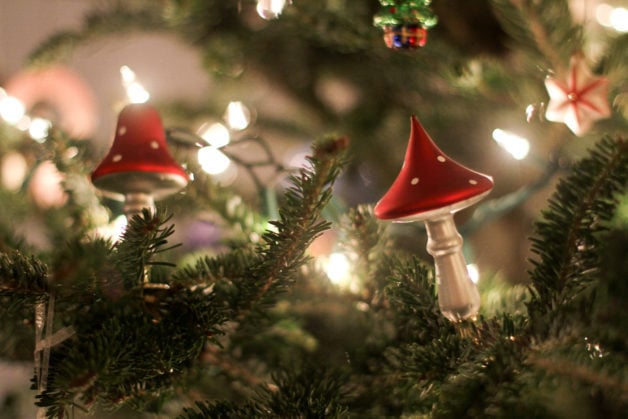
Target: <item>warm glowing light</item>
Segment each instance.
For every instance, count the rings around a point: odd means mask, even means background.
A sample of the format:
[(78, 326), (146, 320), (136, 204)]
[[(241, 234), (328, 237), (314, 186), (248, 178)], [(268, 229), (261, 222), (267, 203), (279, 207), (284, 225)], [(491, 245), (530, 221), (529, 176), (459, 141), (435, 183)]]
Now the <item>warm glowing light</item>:
[(258, 0), (256, 9), (259, 16), (267, 20), (276, 18), (281, 14), (286, 3), (286, 0)]
[(495, 129), (492, 134), (493, 139), (497, 142), (499, 146), (509, 153), (517, 160), (521, 160), (527, 156), (530, 148), (529, 141), (525, 138), (519, 136), (511, 132), (499, 129)]
[(596, 18), (599, 23), (604, 26), (615, 30), (619, 32), (628, 32), (628, 9), (620, 7), (616, 8), (606, 3), (600, 3), (596, 9)]
[(242, 130), (248, 127), (250, 123), (250, 111), (243, 103), (238, 101), (233, 101), (235, 102), (230, 102), (226, 110), (225, 119), (230, 128), (234, 130)]
[(7, 189), (13, 191), (20, 189), (23, 184), (27, 171), (27, 163), (22, 154), (15, 152), (7, 152), (2, 159), (1, 168), (1, 177), (3, 186)]
[(478, 283), (480, 276), (478, 266), (478, 265), (473, 263), (471, 264), (467, 264), (467, 270), (469, 277), (473, 283)]
[(216, 148), (212, 146), (207, 146), (198, 150), (198, 161), (204, 171), (211, 175), (216, 175), (225, 172), (229, 167), (231, 163), (230, 159), (226, 155)]
[(22, 118), (25, 114), (26, 110), (24, 104), (18, 99), (14, 97), (10, 96), (5, 96), (0, 99), (0, 117), (9, 124), (13, 125), (18, 123)]
[(138, 82), (135, 73), (127, 66), (120, 67), (120, 72), (122, 80), (123, 87), (124, 87), (128, 98), (131, 103), (144, 103), (148, 101), (150, 97), (150, 93)]
[(351, 279), (350, 272), (350, 268), (351, 268), (349, 260), (347, 256), (341, 253), (332, 253), (329, 257), (326, 268), (327, 275), (331, 282), (337, 285), (342, 286), (348, 286)]
[(126, 229), (128, 222), (126, 215), (119, 215), (110, 223), (104, 226), (97, 228), (96, 233), (97, 236), (107, 239), (109, 239), (115, 242), (121, 239)]
[(218, 123), (214, 123), (210, 125), (205, 124), (199, 129), (199, 134), (207, 143), (216, 148), (220, 148), (230, 143), (230, 135), (229, 130), (222, 124)]
[(51, 127), (51, 123), (49, 120), (42, 118), (32, 118), (30, 125), (28, 129), (29, 134), (32, 139), (39, 142), (43, 142), (47, 138), (49, 130)]

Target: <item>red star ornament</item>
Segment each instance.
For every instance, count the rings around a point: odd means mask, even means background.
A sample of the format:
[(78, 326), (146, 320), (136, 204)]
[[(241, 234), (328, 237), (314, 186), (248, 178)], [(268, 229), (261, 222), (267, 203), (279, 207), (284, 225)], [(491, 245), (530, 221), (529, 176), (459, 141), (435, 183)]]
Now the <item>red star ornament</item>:
[(607, 98), (608, 94), (608, 79), (604, 77), (597, 77), (592, 74), (581, 56), (574, 56), (571, 60), (567, 78), (563, 81), (553, 77), (548, 77), (545, 81), (545, 85), (550, 97), (545, 116), (550, 121), (565, 123), (570, 130), (577, 136), (582, 136), (590, 129), (594, 121), (610, 117), (611, 111)]

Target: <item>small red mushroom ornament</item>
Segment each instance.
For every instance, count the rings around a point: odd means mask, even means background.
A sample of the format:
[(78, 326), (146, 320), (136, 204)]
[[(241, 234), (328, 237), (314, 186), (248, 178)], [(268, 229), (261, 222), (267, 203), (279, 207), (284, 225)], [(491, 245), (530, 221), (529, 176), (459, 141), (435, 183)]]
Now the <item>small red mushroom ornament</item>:
[(164, 129), (158, 112), (148, 103), (130, 104), (124, 107), (119, 115), (114, 140), (110, 150), (98, 167), (91, 174), (92, 183), (103, 192), (105, 196), (124, 202), (124, 211), (127, 217), (140, 212), (144, 208), (154, 209), (154, 200), (162, 199), (184, 188), (188, 182), (188, 177), (185, 171), (172, 157), (167, 147)]
[(474, 317), (479, 310), (480, 300), (478, 290), (470, 278), (462, 251), (463, 239), (457, 230), (453, 217), (454, 213), (479, 201), (491, 191), (493, 184), (491, 177), (467, 168), (451, 159), (440, 150), (421, 125), (416, 117), (412, 115), (410, 137), (403, 165), (398, 176), (389, 189), (375, 206), (374, 211), (376, 218), (401, 222), (424, 221), (428, 235), (427, 251), (434, 257), (440, 311), (451, 321), (458, 321)]

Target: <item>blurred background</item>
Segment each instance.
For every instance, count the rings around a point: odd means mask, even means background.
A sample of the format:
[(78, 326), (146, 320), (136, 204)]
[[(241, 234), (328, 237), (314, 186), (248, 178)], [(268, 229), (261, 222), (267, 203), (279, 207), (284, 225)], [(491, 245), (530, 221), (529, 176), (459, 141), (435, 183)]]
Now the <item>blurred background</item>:
[[(494, 177), (495, 187), (489, 199), (505, 197), (533, 184), (532, 190), (508, 209), (488, 214), (490, 222), (477, 223), (467, 230), (468, 252), (483, 272), (500, 275), (512, 282), (525, 281), (531, 228), (552, 189), (555, 177), (543, 175), (552, 164), (565, 165), (577, 158), (608, 125), (597, 125), (586, 138), (576, 138), (564, 128), (541, 118), (548, 97), (541, 81), (553, 70), (540, 58), (535, 63), (505, 30), (488, 1), (434, 0), (433, 9), (440, 22), (429, 32), (427, 45), (418, 51), (391, 51), (383, 44), (381, 30), (373, 25), (373, 16), (380, 8), (378, 1), (331, 1), (286, 3), (278, 19), (262, 19), (254, 1), (192, 2), (190, 15), (176, 16), (166, 2), (156, 2), (154, 15), (143, 10), (151, 8), (143, 1), (0, 0), (0, 86), (23, 101), (31, 114), (39, 114), (75, 136), (91, 141), (102, 156), (112, 141), (117, 112), (128, 99), (119, 69), (127, 67), (161, 111), (166, 127), (184, 127), (203, 136), (215, 123), (213, 135), (231, 138), (260, 137), (271, 146), (278, 163), (287, 167), (301, 165), (312, 141), (329, 133), (349, 136), (351, 143), (351, 162), (336, 189), (339, 208), (378, 201), (399, 171), (409, 135), (409, 115), (416, 114), (437, 144), (458, 162)], [(575, 0), (568, 2), (573, 20), (587, 29), (586, 53), (591, 62), (600, 59), (605, 41), (626, 31), (626, 1)], [(247, 174), (226, 160), (224, 171), (215, 175), (254, 201), (260, 197)], [(518, 160), (499, 146), (494, 133), (496, 128), (529, 140), (530, 153)], [(396, 229), (399, 244), (424, 255), (425, 236), (420, 226), (404, 226)], [(233, 102), (245, 106), (245, 130), (225, 124), (225, 112)], [(246, 160), (261, 154), (259, 149), (247, 144), (231, 147), (232, 154)], [(142, 11), (147, 21), (125, 22), (123, 10)], [(273, 169), (259, 171), (264, 182), (278, 182)], [(470, 219), (473, 209), (458, 215), (459, 225)], [(162, 27), (150, 26), (158, 18), (168, 23)]]

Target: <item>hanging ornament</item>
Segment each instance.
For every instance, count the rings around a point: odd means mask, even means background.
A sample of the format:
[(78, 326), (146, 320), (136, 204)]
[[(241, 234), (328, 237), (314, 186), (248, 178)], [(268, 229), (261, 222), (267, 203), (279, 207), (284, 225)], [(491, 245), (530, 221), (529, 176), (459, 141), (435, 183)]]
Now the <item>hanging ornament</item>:
[(92, 174), (92, 183), (108, 197), (124, 202), (124, 211), (127, 217), (140, 212), (144, 208), (154, 208), (154, 202), (175, 193), (187, 185), (188, 177), (184, 171), (169, 153), (166, 142), (165, 134), (159, 114), (150, 104), (128, 104), (120, 113), (112, 146), (105, 158)]
[(608, 101), (608, 79), (604, 77), (597, 77), (593, 75), (587, 66), (582, 55), (578, 54), (571, 58), (568, 75), (561, 80), (555, 77), (548, 77), (545, 81), (545, 85), (550, 97), (545, 116), (550, 121), (565, 123), (570, 130), (577, 136), (582, 136), (590, 129), (594, 121), (610, 117), (611, 111)]
[(278, 18), (282, 12), (286, 4), (289, 3), (289, 0), (258, 0), (256, 10), (260, 17), (266, 20), (270, 20)]
[(477, 314), (480, 304), (480, 298), (477, 288), (470, 278), (462, 251), (462, 238), (457, 231), (452, 214), (477, 202), (490, 192), (493, 186), (492, 178), (464, 167), (445, 155), (435, 144), (416, 118), (412, 115), (410, 138), (403, 165), (398, 176), (390, 188), (373, 209), (375, 214), (380, 219), (402, 222), (425, 221), (428, 237), (427, 250), (434, 258), (440, 311), (451, 321), (457, 321), (473, 317)]
[(393, 49), (416, 49), (425, 45), (427, 41), (427, 30), (437, 24), (437, 18), (429, 7), (431, 0), (380, 0), (383, 9), (374, 17), (374, 24), (384, 30), (384, 40), (387, 47)]

